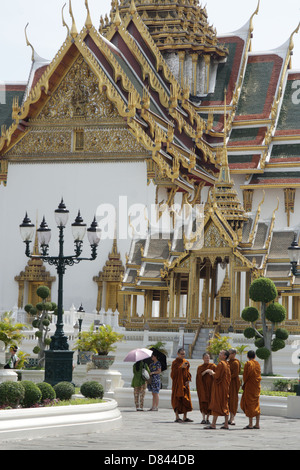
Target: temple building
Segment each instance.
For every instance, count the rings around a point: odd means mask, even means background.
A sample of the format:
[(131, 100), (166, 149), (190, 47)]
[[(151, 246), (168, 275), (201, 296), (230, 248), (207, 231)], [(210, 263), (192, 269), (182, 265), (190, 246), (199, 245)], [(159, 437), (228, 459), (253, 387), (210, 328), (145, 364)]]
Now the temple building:
[[(120, 325), (130, 329), (176, 330), (181, 327), (195, 331), (202, 327), (219, 326), (221, 331), (242, 331), (246, 325), (241, 318), (241, 310), (249, 304), (249, 287), (253, 279), (262, 276), (270, 277), (276, 284), (279, 302), (287, 309), (286, 329), (294, 333), (300, 333), (300, 280), (291, 273), (288, 249), (292, 242), (299, 239), (300, 226), (296, 212), (300, 202), (300, 71), (293, 71), (291, 61), (297, 27), (277, 50), (252, 52), (251, 41), (260, 3), (245, 25), (235, 32), (220, 36), (210, 24), (208, 11), (195, 0), (112, 0), (111, 13), (94, 26), (86, 0), (86, 23), (79, 31), (69, 2), (70, 28), (65, 19), (66, 39), (51, 62), (40, 57), (26, 35), (27, 45), (32, 48), (32, 65), (27, 83), (13, 83), (6, 86), (6, 103), (0, 106), (0, 212), (2, 227), (0, 235), (0, 310), (10, 310), (16, 303), (21, 310), (32, 298), (37, 285), (48, 284), (54, 301), (56, 296), (56, 274), (52, 267), (47, 272), (41, 260), (27, 265), (18, 229), (26, 211), (36, 225), (44, 215), (49, 225), (53, 225), (49, 215), (62, 197), (75, 219), (79, 206), (84, 219), (96, 217), (102, 230), (97, 260), (66, 269), (64, 294), (65, 308), (82, 303), (88, 311), (118, 310)], [(73, 250), (71, 242), (66, 235), (66, 250)], [(57, 249), (52, 240), (50, 250)]]

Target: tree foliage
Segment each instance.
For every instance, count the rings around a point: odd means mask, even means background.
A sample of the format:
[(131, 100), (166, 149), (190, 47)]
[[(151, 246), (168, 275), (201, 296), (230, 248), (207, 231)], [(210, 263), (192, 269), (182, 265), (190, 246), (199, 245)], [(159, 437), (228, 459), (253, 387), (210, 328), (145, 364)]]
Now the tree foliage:
[(251, 323), (251, 327), (247, 327), (244, 331), (245, 338), (255, 338), (254, 344), (257, 347), (256, 354), (259, 359), (264, 360), (264, 374), (273, 374), (272, 365), (272, 352), (285, 348), (285, 341), (288, 337), (288, 331), (282, 328), (275, 329), (277, 324), (283, 322), (286, 317), (286, 312), (284, 307), (275, 300), (278, 295), (276, 287), (271, 279), (260, 277), (252, 282), (249, 291), (249, 296), (253, 301), (261, 303), (261, 310), (260, 314), (262, 325), (261, 329), (256, 329), (256, 322), (259, 318), (259, 311), (254, 307), (247, 307), (242, 311), (241, 315), (244, 320)]
[(35, 307), (31, 304), (28, 304), (24, 307), (25, 311), (33, 317), (32, 326), (38, 330), (34, 333), (37, 339), (38, 344), (34, 347), (33, 352), (38, 355), (39, 365), (44, 365), (44, 350), (49, 346), (51, 342), (51, 338), (47, 337), (50, 331), (51, 315), (56, 313), (57, 307), (55, 303), (47, 301), (47, 300), (50, 295), (50, 289), (46, 286), (39, 286), (36, 292), (38, 296), (42, 301), (37, 303)]
[(22, 340), (24, 336), (22, 330), (26, 325), (19, 323), (15, 323), (12, 312), (4, 312), (0, 318), (0, 341), (4, 342), (6, 348), (12, 345), (18, 345)]

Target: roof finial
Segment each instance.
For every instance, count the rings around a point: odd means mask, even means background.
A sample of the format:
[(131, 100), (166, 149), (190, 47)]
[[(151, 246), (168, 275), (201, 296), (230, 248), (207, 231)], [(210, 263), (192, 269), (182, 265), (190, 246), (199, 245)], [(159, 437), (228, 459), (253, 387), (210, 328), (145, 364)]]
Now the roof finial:
[(253, 20), (254, 16), (258, 14), (260, 5), (260, 0), (258, 0), (258, 4), (256, 9), (252, 15), (250, 19), (250, 31), (252, 34), (253, 28)]
[(224, 128), (223, 149), (223, 153), (222, 164), (219, 176), (219, 181), (230, 183), (230, 176), (228, 163), (227, 148), (227, 110), (226, 105), (227, 95), (227, 91), (225, 87), (224, 92)]
[(129, 12), (132, 16), (133, 15), (135, 14), (137, 10), (136, 8), (135, 1), (133, 0), (131, 0), (130, 8)]
[(70, 30), (64, 19), (63, 11), (66, 5), (66, 3), (65, 3), (62, 8), (62, 22), (63, 26), (67, 28), (68, 36), (70, 35)]
[(114, 25), (118, 27), (119, 25), (120, 27), (121, 21), (121, 17), (120, 17), (118, 5), (116, 3), (116, 12), (114, 18), (114, 22), (113, 20)]
[(290, 37), (289, 51), (291, 52), (292, 51), (294, 47), (293, 36), (297, 33), (299, 32), (300, 26), (300, 21), (298, 25), (296, 28), (292, 33)]
[(72, 10), (71, 0), (69, 0), (69, 13), (72, 19), (72, 24), (71, 31), (70, 35), (71, 33), (72, 38), (74, 38), (78, 35), (77, 28), (75, 22), (74, 16)]
[(27, 31), (26, 31), (29, 24), (28, 22), (27, 25), (25, 27), (25, 34), (26, 42), (27, 46), (30, 46), (32, 50), (32, 61), (34, 61), (34, 57), (35, 53), (34, 49), (32, 45), (29, 41), (27, 35)]
[(92, 22), (90, 14), (90, 12), (88, 4), (88, 0), (85, 0), (85, 4), (87, 11), (87, 16), (86, 20), (85, 25), (87, 29), (91, 29), (93, 25)]

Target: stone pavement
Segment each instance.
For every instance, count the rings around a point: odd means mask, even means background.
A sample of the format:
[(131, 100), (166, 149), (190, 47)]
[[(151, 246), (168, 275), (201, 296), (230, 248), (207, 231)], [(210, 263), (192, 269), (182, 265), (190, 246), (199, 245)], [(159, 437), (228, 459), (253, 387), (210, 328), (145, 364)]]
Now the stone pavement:
[[(99, 463), (108, 463), (121, 464), (120, 460), (113, 463), (110, 459), (123, 456), (138, 455), (139, 461), (133, 462), (125, 461), (131, 466), (138, 466), (152, 458), (151, 464), (154, 464), (155, 457), (149, 457), (153, 454), (157, 456), (160, 451), (173, 451), (172, 455), (191, 455), (199, 460), (199, 450), (300, 450), (300, 420), (279, 417), (261, 416), (261, 430), (242, 430), (249, 423), (244, 414), (238, 413), (235, 426), (231, 426), (229, 431), (219, 429), (224, 419), (218, 417), (217, 430), (204, 430), (204, 426), (200, 424), (201, 419), (199, 411), (195, 410), (187, 415), (195, 421), (191, 423), (175, 423), (173, 411), (169, 409), (161, 409), (157, 412), (137, 412), (131, 407), (119, 407), (122, 414), (122, 423), (119, 428), (97, 433), (78, 435), (74, 427), (74, 434), (61, 437), (51, 437), (32, 440), (26, 440), (26, 429), (23, 441), (0, 441), (0, 450), (102, 450)], [(109, 451), (125, 451), (113, 454)], [(148, 451), (137, 454), (136, 451)]]

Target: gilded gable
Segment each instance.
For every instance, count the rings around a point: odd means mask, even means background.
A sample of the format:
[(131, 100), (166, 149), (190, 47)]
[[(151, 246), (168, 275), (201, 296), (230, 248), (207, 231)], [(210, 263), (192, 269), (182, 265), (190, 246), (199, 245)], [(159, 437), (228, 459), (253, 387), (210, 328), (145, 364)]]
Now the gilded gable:
[(220, 234), (216, 226), (212, 223), (210, 223), (204, 234), (204, 247), (207, 248), (223, 248), (228, 246)]
[(117, 120), (124, 122), (119, 116), (117, 109), (112, 102), (108, 100), (105, 94), (99, 92), (98, 80), (81, 55), (73, 65), (35, 121), (52, 122), (64, 121), (72, 119), (85, 120), (97, 119), (104, 120)]
[(6, 155), (11, 161), (15, 159), (45, 161), (50, 156), (52, 160), (59, 161), (71, 159), (110, 158), (125, 158), (137, 158), (145, 155), (145, 149), (131, 133), (115, 106), (107, 97), (105, 92), (99, 93), (98, 80), (95, 74), (89, 67), (82, 56), (80, 55), (67, 73), (35, 119), (29, 120), (29, 129), (16, 145), (14, 145)]

